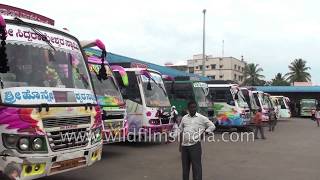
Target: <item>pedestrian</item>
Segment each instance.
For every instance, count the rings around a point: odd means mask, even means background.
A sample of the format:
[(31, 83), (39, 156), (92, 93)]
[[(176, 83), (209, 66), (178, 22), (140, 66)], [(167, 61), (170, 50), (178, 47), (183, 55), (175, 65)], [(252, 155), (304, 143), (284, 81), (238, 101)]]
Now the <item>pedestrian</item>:
[[(262, 123), (262, 110), (263, 109), (259, 108), (254, 117), (255, 128), (254, 137), (255, 139), (259, 139), (258, 136), (258, 131), (260, 131), (260, 134), (262, 139), (266, 139), (264, 135), (264, 131)], [(269, 120), (270, 122), (270, 119)]]
[(169, 143), (175, 141), (175, 139), (178, 135), (179, 128), (178, 115), (178, 111), (177, 111), (175, 106), (172, 106), (171, 108), (170, 119), (173, 124), (173, 126), (168, 138), (168, 141), (165, 143)]
[(320, 121), (319, 123), (320, 119), (320, 107), (318, 106), (317, 106), (315, 114), (315, 120), (317, 123), (318, 128), (320, 124), (319, 125)]
[(171, 112), (170, 117), (173, 123), (177, 125), (178, 125), (178, 111), (177, 111), (175, 106), (172, 106), (171, 108)]
[(277, 121), (277, 119), (273, 113), (271, 113), (269, 117), (269, 131), (274, 131)]
[(197, 103), (194, 101), (190, 101), (188, 104), (188, 113), (182, 119), (179, 127), (180, 135), (179, 151), (181, 152), (182, 167), (183, 175), (183, 180), (189, 180), (190, 166), (192, 166), (193, 180), (202, 180), (202, 168), (201, 157), (202, 153), (201, 144), (201, 136), (206, 132), (210, 132), (212, 133), (215, 129), (215, 125), (206, 117), (196, 112), (197, 110)]
[(316, 121), (316, 116), (315, 118), (316, 110), (317, 109), (312, 109), (311, 112), (311, 120)]

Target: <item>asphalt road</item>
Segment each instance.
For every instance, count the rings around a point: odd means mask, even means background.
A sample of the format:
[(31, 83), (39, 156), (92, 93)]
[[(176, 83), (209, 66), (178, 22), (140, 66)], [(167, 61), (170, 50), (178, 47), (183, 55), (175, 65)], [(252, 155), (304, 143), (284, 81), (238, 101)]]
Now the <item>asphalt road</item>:
[[(320, 128), (316, 127), (316, 123), (308, 119), (295, 118), (288, 120), (280, 120), (276, 128), (276, 131), (271, 133), (266, 131), (267, 140), (259, 140), (248, 142), (211, 142), (203, 143), (203, 179), (206, 180), (320, 180)], [(177, 143), (166, 144), (148, 143), (120, 143), (122, 144), (105, 145), (102, 160), (91, 167), (81, 169), (49, 177), (44, 178), (41, 180), (181, 180), (181, 166)], [(221, 139), (221, 135), (216, 135), (216, 139)]]

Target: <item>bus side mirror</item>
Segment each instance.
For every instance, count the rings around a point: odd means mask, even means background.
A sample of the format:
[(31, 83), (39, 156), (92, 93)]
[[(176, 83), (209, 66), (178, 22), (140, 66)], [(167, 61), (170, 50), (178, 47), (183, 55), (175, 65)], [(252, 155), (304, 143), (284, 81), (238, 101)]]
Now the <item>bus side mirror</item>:
[(235, 94), (235, 98), (234, 96), (235, 100), (236, 100), (240, 99), (239, 98), (238, 94)]
[(152, 89), (150, 79), (149, 80), (147, 86), (147, 90), (151, 91)]
[(124, 99), (128, 99), (128, 94), (127, 96), (126, 88), (122, 87), (120, 87), (120, 91), (122, 96)]

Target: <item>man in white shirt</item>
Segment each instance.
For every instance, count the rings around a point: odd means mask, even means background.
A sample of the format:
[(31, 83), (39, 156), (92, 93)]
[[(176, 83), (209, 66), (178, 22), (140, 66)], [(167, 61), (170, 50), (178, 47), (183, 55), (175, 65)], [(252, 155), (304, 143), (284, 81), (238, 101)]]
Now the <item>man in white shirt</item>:
[(201, 135), (205, 132), (213, 132), (215, 129), (215, 125), (206, 117), (196, 112), (197, 110), (197, 105), (195, 101), (190, 101), (188, 104), (188, 114), (183, 117), (179, 127), (180, 133), (180, 144), (179, 149), (181, 153), (182, 162), (183, 176), (183, 180), (189, 180), (190, 169), (190, 165), (192, 166), (193, 180), (202, 180), (202, 171), (201, 156), (202, 152), (201, 147)]

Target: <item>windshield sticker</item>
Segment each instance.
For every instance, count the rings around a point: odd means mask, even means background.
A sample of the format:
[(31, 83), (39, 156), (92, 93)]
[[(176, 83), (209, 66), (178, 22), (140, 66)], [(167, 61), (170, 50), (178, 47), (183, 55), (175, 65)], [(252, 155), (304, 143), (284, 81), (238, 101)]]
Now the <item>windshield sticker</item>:
[[(91, 64), (89, 64), (89, 68), (90, 72), (95, 72), (93, 73), (99, 74), (99, 71), (101, 67), (101, 65)], [(107, 65), (105, 65), (106, 72), (107, 76), (111, 77), (112, 76), (112, 72), (109, 66)]]
[(54, 103), (55, 101), (52, 91), (42, 90), (42, 91), (38, 89), (20, 89), (12, 88), (8, 88), (4, 90), (3, 90), (1, 94), (3, 94), (0, 96), (4, 97), (3, 101), (7, 104), (12, 104), (19, 103), (23, 104), (38, 103), (36, 104), (45, 103)]
[[(10, 104), (22, 104), (26, 105), (31, 104), (51, 104), (62, 103), (61, 97), (56, 97), (58, 98), (58, 102), (57, 102), (55, 97), (58, 92), (66, 92), (69, 96), (65, 99), (64, 103), (75, 103), (73, 102), (82, 103), (87, 103), (96, 104), (96, 100), (94, 94), (89, 90), (82, 89), (82, 90), (77, 89), (77, 90), (65, 88), (50, 88), (48, 91), (48, 88), (35, 87), (31, 87), (27, 88), (25, 87), (21, 88), (16, 87), (12, 88), (6, 88), (1, 91), (1, 97), (3, 97), (3, 103)], [(70, 97), (71, 94), (75, 99)]]
[(95, 104), (96, 100), (94, 94), (90, 93), (80, 92), (79, 93), (75, 93), (75, 96), (78, 103), (90, 103)]
[(208, 84), (201, 82), (197, 82), (192, 85), (195, 87), (197, 87), (208, 88)]
[[(30, 28), (21, 26), (11, 25), (13, 24), (8, 24), (7, 29), (7, 40), (10, 41), (17, 41), (30, 42), (42, 45), (47, 45), (47, 42)], [(78, 43), (70, 38), (58, 34), (52, 33), (49, 32), (41, 29), (42, 34), (46, 37), (46, 39), (50, 41), (55, 48), (61, 48), (69, 50), (76, 50), (80, 51), (80, 49)]]
[(101, 96), (97, 96), (98, 102), (99, 105), (102, 106), (119, 106), (123, 103), (122, 102), (119, 98), (115, 97)]

